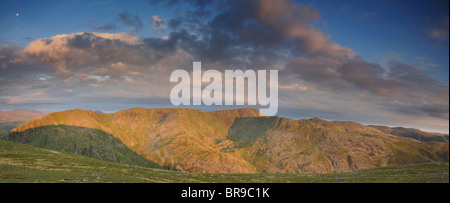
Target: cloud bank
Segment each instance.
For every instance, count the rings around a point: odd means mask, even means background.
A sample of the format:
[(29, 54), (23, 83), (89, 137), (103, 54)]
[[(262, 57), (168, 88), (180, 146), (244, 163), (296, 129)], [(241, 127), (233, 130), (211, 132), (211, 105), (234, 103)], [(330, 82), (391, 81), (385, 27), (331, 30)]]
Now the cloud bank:
[[(449, 107), (449, 88), (440, 84), (421, 69), (394, 60), (387, 66), (365, 61), (351, 49), (332, 41), (326, 33), (312, 24), (320, 20), (320, 12), (310, 6), (298, 4), (292, 0), (204, 1), (190, 0), (195, 9), (190, 12), (182, 13), (167, 21), (167, 27), (157, 14), (152, 16), (153, 22), (148, 24), (159, 34), (163, 30), (169, 34), (165, 37), (140, 37), (136, 35), (146, 25), (139, 16), (123, 12), (119, 14), (121, 23), (129, 27), (130, 33), (92, 33), (84, 32), (58, 35), (32, 41), (26, 47), (0, 46), (0, 103), (7, 104), (71, 103), (80, 102), (89, 103), (116, 102), (127, 105), (135, 105), (145, 102), (168, 101), (171, 85), (169, 81), (170, 73), (176, 69), (192, 70), (192, 61), (202, 61), (204, 69), (278, 69), (280, 74), (280, 106), (301, 111), (330, 112), (357, 121), (363, 118), (372, 118), (366, 122), (382, 122), (408, 126), (418, 126), (430, 130), (448, 131)], [(173, 1), (151, 1), (151, 5), (162, 4), (172, 6), (181, 2)], [(432, 29), (429, 37), (442, 38), (441, 34), (434, 34)], [(446, 34), (448, 39), (448, 16)], [(99, 28), (99, 30), (108, 30), (111, 28)]]

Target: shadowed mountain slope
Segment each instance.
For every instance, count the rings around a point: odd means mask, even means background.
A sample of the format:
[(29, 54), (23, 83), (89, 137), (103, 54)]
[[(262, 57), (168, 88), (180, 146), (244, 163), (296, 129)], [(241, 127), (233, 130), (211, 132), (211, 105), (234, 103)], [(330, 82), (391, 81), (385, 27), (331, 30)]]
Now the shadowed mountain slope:
[(78, 130), (70, 132), (54, 129), (62, 125), (67, 126), (88, 128), (89, 134), (94, 137), (99, 131), (112, 135), (133, 151), (149, 160), (167, 168), (174, 168), (184, 171), (207, 173), (318, 173), (345, 172), (378, 167), (441, 161), (448, 161), (448, 143), (428, 142), (421, 142), (413, 139), (396, 136), (371, 127), (351, 122), (329, 122), (316, 118), (312, 119), (296, 120), (277, 117), (258, 117), (259, 111), (250, 109), (209, 112), (189, 109), (143, 109), (137, 108), (110, 114), (102, 114), (91, 111), (76, 110), (54, 113), (39, 119), (31, 121), (13, 130), (7, 137), (10, 140), (36, 145), (39, 132), (33, 129), (49, 128), (44, 134), (50, 134), (56, 138), (48, 143), (61, 142), (57, 138), (70, 133), (76, 135)]
[(24, 131), (10, 133), (7, 139), (12, 141), (31, 145), (44, 148), (50, 149), (82, 155), (102, 160), (120, 163), (129, 165), (133, 165), (154, 168), (164, 168), (157, 164), (137, 154), (126, 146), (118, 139), (111, 135), (100, 130), (88, 128), (63, 125), (46, 125), (41, 127), (31, 128)]

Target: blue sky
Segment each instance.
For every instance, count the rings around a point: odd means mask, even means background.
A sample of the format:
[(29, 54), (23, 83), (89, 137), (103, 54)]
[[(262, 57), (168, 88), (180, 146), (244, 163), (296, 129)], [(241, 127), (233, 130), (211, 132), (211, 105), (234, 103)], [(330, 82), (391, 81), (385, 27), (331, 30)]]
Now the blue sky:
[(396, 59), (411, 64), (417, 64), (423, 62), (417, 58), (420, 57), (427, 58), (426, 62), (439, 65), (441, 67), (433, 67), (425, 66), (432, 75), (444, 84), (448, 86), (449, 54), (448, 40), (441, 40), (429, 37), (429, 30), (433, 28), (439, 20), (448, 16), (449, 1), (424, 1), (420, 0), (404, 1), (391, 1), (387, 0), (373, 1), (331, 1), (311, 1), (311, 4), (321, 10), (322, 20), (326, 22), (325, 28), (332, 38), (345, 46), (350, 47), (363, 57), (370, 61), (383, 63), (388, 58)]
[[(424, 1), (426, 0), (398, 1), (382, 0), (376, 1), (339, 0), (297, 1), (320, 10), (321, 20), (316, 26), (323, 28), (331, 37), (335, 41), (344, 46), (352, 48), (361, 56), (370, 61), (384, 63), (389, 59), (395, 59), (413, 65), (424, 63), (435, 64), (440, 67), (422, 66), (435, 78), (443, 84), (448, 86), (449, 55), (448, 40), (440, 40), (429, 37), (428, 31), (436, 25), (440, 19), (448, 17), (449, 2), (444, 0)], [(64, 33), (85, 32), (95, 32), (94, 26), (105, 24), (117, 24), (118, 19), (117, 14), (123, 12), (138, 15), (142, 18), (145, 25), (138, 35), (147, 37), (152, 36), (157, 36), (151, 28), (152, 16), (157, 14), (162, 19), (170, 19), (180, 12), (188, 11), (192, 6), (186, 3), (172, 7), (161, 5), (152, 5), (146, 1), (138, 1), (131, 3), (125, 1), (115, 0), (89, 1), (56, 1), (2, 0), (0, 4), (0, 36), (3, 44), (25, 46), (30, 38), (34, 39), (45, 38)], [(117, 29), (112, 32), (127, 32), (127, 26), (117, 25)]]
[(170, 107), (167, 97), (171, 85), (167, 79), (173, 69), (182, 68), (189, 70), (192, 61), (202, 60), (207, 67), (219, 69), (233, 64), (238, 67), (269, 69), (276, 67), (281, 70), (280, 115), (294, 118), (319, 117), (332, 120), (350, 120), (372, 124), (399, 125), (424, 129), (431, 131), (448, 132), (449, 40), (448, 1), (440, 0), (429, 1), (383, 0), (370, 1), (352, 0), (282, 0), (278, 1), (256, 0), (243, 1), (227, 0), (178, 0), (162, 1), (152, 0), (134, 1), (106, 0), (92, 1), (74, 0), (62, 1), (0, 0), (0, 99), (0, 110), (11, 110), (17, 108), (35, 109), (45, 111), (57, 111), (76, 108), (97, 109), (109, 112), (136, 107)]

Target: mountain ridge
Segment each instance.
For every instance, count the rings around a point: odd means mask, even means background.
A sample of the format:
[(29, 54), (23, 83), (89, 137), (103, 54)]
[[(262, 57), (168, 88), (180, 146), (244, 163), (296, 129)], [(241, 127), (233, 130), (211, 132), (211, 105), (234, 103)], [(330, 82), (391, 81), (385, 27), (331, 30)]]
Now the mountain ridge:
[(11, 130), (31, 120), (39, 118), (47, 114), (45, 113), (34, 110), (15, 109), (17, 110), (7, 111), (0, 111), (0, 136), (6, 134)]
[(406, 137), (418, 140), (424, 142), (430, 142), (434, 141), (439, 142), (449, 142), (449, 135), (447, 134), (434, 133), (421, 131), (421, 130), (409, 128), (399, 127), (391, 127), (381, 126), (369, 125), (369, 126), (377, 129), (384, 132), (401, 137)]
[(13, 122), (19, 121), (26, 122), (31, 120), (36, 119), (45, 115), (47, 114), (39, 111), (33, 110), (15, 109), (17, 110), (7, 111), (0, 111), (0, 123)]
[(19, 135), (24, 136), (33, 136), (33, 129), (51, 125), (64, 125), (96, 129), (112, 135), (133, 151), (149, 160), (167, 168), (175, 168), (181, 171), (204, 173), (321, 173), (344, 172), (387, 166), (438, 161), (448, 161), (448, 142), (424, 142), (411, 138), (393, 135), (374, 128), (353, 122), (334, 121), (330, 122), (317, 118), (297, 120), (279, 117), (260, 117), (258, 111), (253, 109), (227, 110), (208, 112), (191, 109), (154, 109), (135, 108), (110, 114), (102, 114), (91, 111), (85, 111), (78, 109), (50, 114), (39, 119), (33, 120), (12, 130), (7, 138), (12, 140)]

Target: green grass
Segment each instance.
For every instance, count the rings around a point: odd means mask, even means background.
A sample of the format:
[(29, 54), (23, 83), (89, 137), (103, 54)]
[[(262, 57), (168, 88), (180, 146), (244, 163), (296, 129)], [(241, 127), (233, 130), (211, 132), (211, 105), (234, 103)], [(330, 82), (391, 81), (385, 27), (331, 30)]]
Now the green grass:
[(2, 140), (0, 140), (0, 183), (6, 182), (60, 182), (93, 183), (108, 182), (131, 182), (135, 183), (144, 182), (169, 183), (173, 182), (192, 183), (203, 182), (226, 183), (237, 183), (241, 182), (248, 183), (279, 183), (314, 182), (323, 183), (346, 182), (415, 182), (419, 183), (438, 182), (449, 183), (449, 167), (448, 163), (434, 163), (380, 168), (356, 172), (335, 174), (197, 174), (146, 168), (104, 161), (78, 155), (30, 146)]
[(120, 163), (124, 164), (140, 166), (152, 168), (164, 168), (157, 164), (148, 160), (131, 150), (118, 139), (111, 135), (96, 129), (62, 125), (54, 126), (53, 125), (30, 129), (23, 132), (15, 132), (3, 135), (8, 140), (34, 146), (86, 156), (102, 160)]

